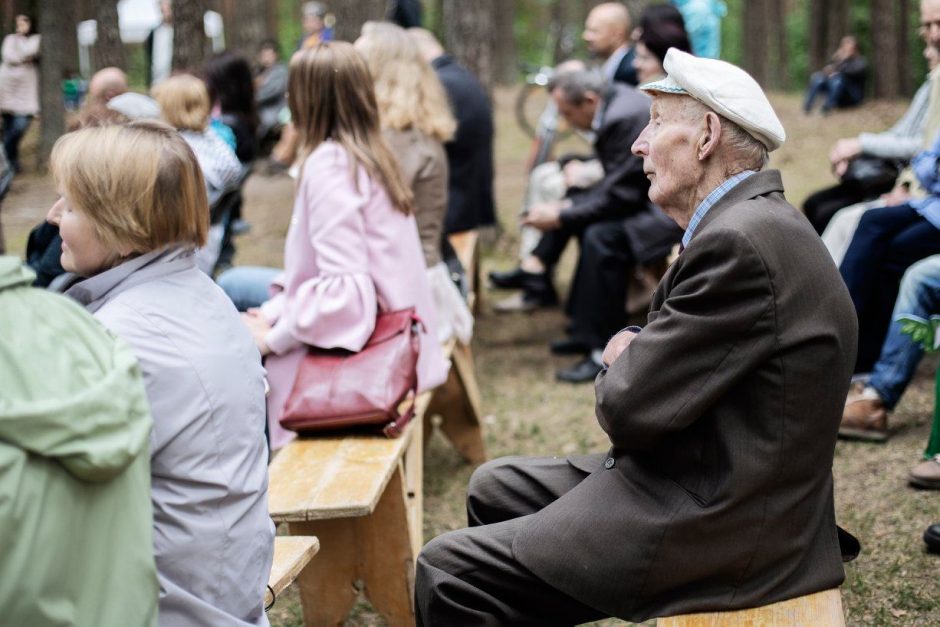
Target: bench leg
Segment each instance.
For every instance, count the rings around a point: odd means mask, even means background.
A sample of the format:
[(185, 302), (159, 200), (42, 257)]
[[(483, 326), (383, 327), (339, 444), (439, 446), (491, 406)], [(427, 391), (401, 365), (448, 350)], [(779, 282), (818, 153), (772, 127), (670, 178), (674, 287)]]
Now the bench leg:
[[(368, 517), (288, 523), (291, 535), (317, 535), (321, 545), (316, 564), (311, 564), (298, 578), (305, 625), (342, 625), (357, 598), (356, 581), (364, 582), (366, 596), (391, 626), (414, 625), (414, 564), (422, 537), (413, 538), (414, 519), (420, 530), (421, 518), (414, 510), (415, 500), (420, 504), (421, 491), (410, 497), (405, 464), (399, 463), (373, 513)], [(410, 449), (421, 451), (421, 434), (416, 434)], [(412, 478), (420, 476), (420, 464), (411, 463), (411, 467), (418, 466), (417, 476), (412, 470)]]
[(355, 602), (358, 593), (353, 583), (358, 579), (357, 536), (355, 527), (349, 519), (339, 519), (309, 522), (293, 522), (288, 524), (290, 535), (317, 535), (321, 543), (317, 563), (310, 564), (297, 578), (303, 610), (304, 624), (308, 626), (317, 625), (330, 626), (343, 624), (347, 615)]
[(454, 348), (451, 360), (452, 365), (447, 382), (435, 391), (427, 412), (428, 416), (438, 414), (442, 417), (440, 428), (462, 457), (474, 466), (487, 460), (480, 422), (480, 395), (475, 376), (471, 348), (458, 342)]

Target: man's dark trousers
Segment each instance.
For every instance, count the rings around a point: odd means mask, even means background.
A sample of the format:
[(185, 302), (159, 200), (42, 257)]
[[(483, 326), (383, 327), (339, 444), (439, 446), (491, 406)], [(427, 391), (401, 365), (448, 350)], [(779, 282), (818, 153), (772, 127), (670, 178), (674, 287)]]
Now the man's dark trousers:
[[(511, 547), (515, 536), (524, 526), (528, 515), (537, 512), (579, 484), (589, 473), (574, 467), (564, 458), (537, 458), (515, 457), (495, 460), (481, 466), (470, 480), (467, 503), (469, 527), (439, 536), (426, 545), (418, 557), (416, 576), (416, 609), (418, 625), (572, 625), (601, 619), (606, 615), (574, 599), (545, 583), (514, 559)], [(600, 470), (606, 455), (597, 455), (597, 465)]]

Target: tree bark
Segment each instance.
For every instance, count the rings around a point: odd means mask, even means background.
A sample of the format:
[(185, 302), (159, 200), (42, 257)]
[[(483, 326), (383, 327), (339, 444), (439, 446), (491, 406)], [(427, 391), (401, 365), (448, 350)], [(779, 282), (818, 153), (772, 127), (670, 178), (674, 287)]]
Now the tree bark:
[(233, 19), (226, 22), (226, 44), (227, 48), (238, 50), (248, 58), (253, 58), (263, 41), (268, 37), (267, 28), (267, 0), (237, 0), (237, 7), (232, 11)]
[(443, 6), (446, 46), (462, 64), (475, 74), (489, 95), (492, 95), (495, 73), (493, 52), (495, 44), (495, 29), (496, 0), (444, 0)]
[(94, 47), (94, 66), (96, 70), (106, 67), (117, 67), (123, 69), (127, 69), (127, 58), (123, 43), (120, 37), (118, 18), (117, 4), (116, 0), (100, 0), (94, 4), (95, 18), (97, 22), (97, 40)]
[(64, 58), (64, 49), (60, 42), (74, 31), (74, 24), (69, 24), (68, 13), (63, 11), (61, 3), (57, 0), (40, 0), (38, 4), (38, 25), (41, 36), (40, 79), (41, 133), (39, 156), (40, 169), (45, 169), (53, 145), (65, 131), (65, 110), (61, 82), (63, 78)]
[(769, 8), (768, 25), (772, 35), (770, 40), (773, 47), (774, 57), (769, 78), (771, 87), (779, 89), (789, 88), (790, 82), (788, 45), (786, 27), (787, 6), (785, 2), (779, 0), (770, 2)]
[(900, 89), (902, 95), (909, 95), (913, 92), (914, 86), (912, 67), (912, 55), (909, 37), (910, 33), (910, 3), (900, 1), (895, 36), (897, 43), (896, 71), (900, 79)]
[(499, 0), (496, 4), (496, 27), (495, 64), (496, 72), (494, 78), (496, 82), (502, 85), (510, 85), (514, 83), (517, 77), (518, 58), (514, 33), (514, 25), (516, 14), (516, 0)]
[(331, 3), (331, 7), (336, 19), (334, 30), (335, 39), (353, 42), (360, 36), (362, 24), (371, 20), (381, 21), (385, 19), (387, 4), (386, 0), (363, 0), (347, 1)]
[[(744, 30), (744, 69), (748, 71), (759, 84), (766, 85), (768, 76), (768, 15), (767, 0), (748, 0), (745, 5), (743, 18)], [(777, 0), (768, 0), (772, 2)]]
[(182, 2), (175, 2), (173, 6), (173, 24), (174, 28), (173, 39), (173, 70), (197, 72), (205, 61), (209, 53), (209, 42), (205, 35), (204, 22), (204, 15), (209, 7), (208, 0), (186, 0)]
[[(896, 0), (872, 0), (870, 12), (871, 24), (878, 25), (872, 31), (872, 48), (869, 58), (874, 60), (883, 59), (897, 59), (899, 53), (897, 42), (896, 13)], [(892, 63), (871, 63), (870, 72), (873, 79), (874, 93), (875, 97), (897, 97), (901, 94), (900, 74)]]
[(809, 31), (809, 68), (810, 72), (816, 71), (826, 64), (832, 52), (829, 48), (828, 35), (829, 30), (828, 25), (829, 17), (828, 2), (809, 2), (810, 12), (808, 25)]

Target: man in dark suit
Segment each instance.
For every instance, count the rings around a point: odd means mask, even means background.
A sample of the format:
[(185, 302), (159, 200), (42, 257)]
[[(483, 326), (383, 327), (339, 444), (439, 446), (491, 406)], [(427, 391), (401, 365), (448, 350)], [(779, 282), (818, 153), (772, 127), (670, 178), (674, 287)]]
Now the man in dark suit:
[[(677, 228), (647, 201), (649, 183), (643, 173), (641, 160), (630, 153), (630, 147), (649, 119), (649, 98), (634, 88), (620, 84), (608, 85), (605, 79), (597, 73), (584, 70), (557, 72), (548, 87), (560, 113), (572, 126), (595, 134), (594, 149), (603, 170), (602, 179), (585, 189), (570, 181), (579, 177), (570, 171), (582, 162), (567, 163), (562, 168), (568, 182), (568, 190), (564, 200), (531, 205), (522, 222), (543, 232), (534, 249), (514, 271), (490, 273), (490, 280), (499, 287), (521, 289), (517, 295), (496, 305), (499, 311), (527, 311), (536, 307), (553, 305), (558, 301), (551, 279), (551, 273), (571, 238), (602, 237), (605, 232), (622, 231), (623, 250), (640, 259), (663, 256), (678, 238)], [(633, 259), (628, 259), (618, 268), (623, 276), (623, 286), (627, 285), (627, 273)], [(624, 301), (622, 297), (616, 308), (623, 312)]]
[(636, 87), (638, 80), (632, 62), (635, 55), (635, 50), (631, 43), (631, 24), (629, 12), (625, 6), (618, 2), (608, 2), (597, 5), (588, 15), (582, 37), (589, 53), (602, 63), (602, 73), (609, 82), (620, 82)]
[(764, 169), (768, 152), (783, 143), (784, 131), (758, 84), (739, 68), (717, 60), (699, 59), (673, 49), (665, 57), (666, 78), (652, 85), (651, 121), (632, 146), (651, 182), (649, 197), (685, 230), (684, 249), (656, 289), (645, 328), (621, 331), (608, 345), (604, 357), (609, 366), (596, 380), (596, 415), (612, 444), (608, 454), (568, 458), (510, 458), (485, 464), (472, 476), (467, 494), (470, 528), (445, 534), (428, 543), (417, 560), (416, 595), (418, 624), (576, 624), (612, 615), (635, 623), (655, 616), (755, 607), (839, 586), (844, 577), (840, 539), (854, 540), (835, 526), (831, 467), (840, 416), (854, 361), (857, 331), (851, 300), (832, 261), (809, 222), (785, 200), (779, 172)]
[(426, 60), (430, 62), (447, 93), (458, 126), (454, 138), (445, 145), (449, 166), (448, 205), (444, 223), (445, 235), (496, 223), (493, 193), (493, 143), (494, 129), (492, 111), (488, 97), (476, 77), (444, 51), (437, 39), (427, 30), (420, 28), (409, 28), (408, 32)]

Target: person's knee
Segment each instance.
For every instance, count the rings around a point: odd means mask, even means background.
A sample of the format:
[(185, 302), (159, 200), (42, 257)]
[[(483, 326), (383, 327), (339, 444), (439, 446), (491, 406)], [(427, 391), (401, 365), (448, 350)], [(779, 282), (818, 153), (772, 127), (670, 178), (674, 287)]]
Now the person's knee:
[[(488, 461), (477, 468), (472, 475), (468, 483), (467, 494), (467, 506), (470, 525), (492, 522), (493, 511), (502, 509), (501, 504), (505, 502), (513, 479), (518, 474), (514, 466), (519, 457), (505, 457)], [(496, 519), (503, 519), (500, 514)]]

